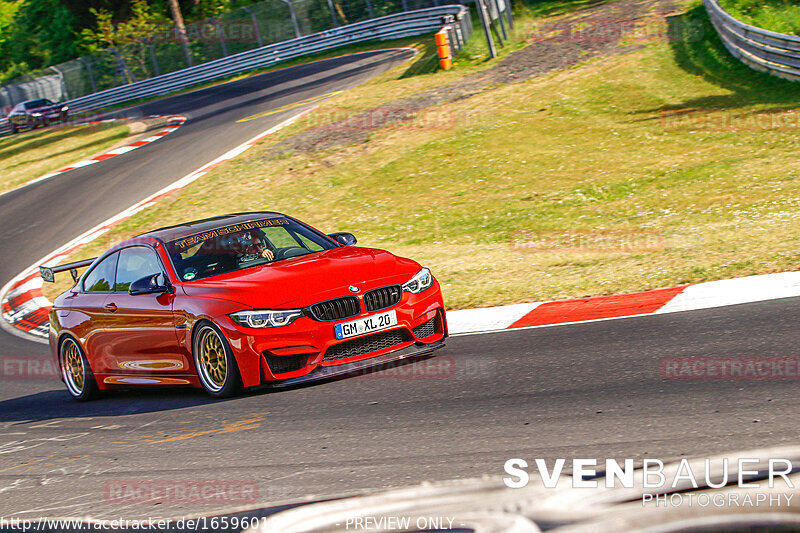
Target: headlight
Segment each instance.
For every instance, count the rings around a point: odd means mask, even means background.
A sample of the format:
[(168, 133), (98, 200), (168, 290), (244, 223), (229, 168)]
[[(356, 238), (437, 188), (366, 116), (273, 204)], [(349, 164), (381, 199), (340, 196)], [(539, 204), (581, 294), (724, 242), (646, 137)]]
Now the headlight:
[(36, 112), (38, 113), (32, 113), (32, 116), (35, 117), (41, 117), (42, 115), (43, 114)]
[(289, 325), (303, 314), (301, 310), (249, 310), (237, 312), (229, 315), (236, 323), (246, 327), (255, 328), (260, 328), (279, 327)]
[(401, 286), (403, 290), (411, 293), (418, 294), (430, 287), (433, 283), (433, 277), (428, 268), (423, 268), (418, 272), (408, 281)]

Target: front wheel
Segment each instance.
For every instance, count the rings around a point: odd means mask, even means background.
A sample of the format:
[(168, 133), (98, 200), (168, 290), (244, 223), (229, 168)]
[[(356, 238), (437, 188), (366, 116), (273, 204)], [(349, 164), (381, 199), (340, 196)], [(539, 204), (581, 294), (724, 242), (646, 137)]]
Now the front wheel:
[(74, 339), (68, 338), (62, 342), (59, 352), (60, 364), (62, 373), (62, 377), (69, 393), (75, 400), (82, 401), (87, 401), (95, 399), (99, 396), (99, 390), (87, 360), (83, 351)]
[(193, 354), (198, 376), (205, 391), (212, 396), (219, 398), (229, 397), (237, 393), (240, 388), (240, 379), (238, 367), (229, 344), (219, 328), (209, 322), (204, 322), (198, 329), (193, 342)]

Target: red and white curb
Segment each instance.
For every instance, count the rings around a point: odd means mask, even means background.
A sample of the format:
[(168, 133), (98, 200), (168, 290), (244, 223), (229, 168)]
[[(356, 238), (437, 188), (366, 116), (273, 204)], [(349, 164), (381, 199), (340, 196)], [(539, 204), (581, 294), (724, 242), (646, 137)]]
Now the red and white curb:
[(448, 312), (448, 324), (451, 334), (467, 334), (521, 328), (544, 327), (560, 324), (587, 322), (720, 307), (800, 296), (800, 272), (787, 272), (708, 282), (628, 294), (596, 297), (559, 301), (524, 304)]
[[(291, 124), (315, 108), (311, 107), (256, 136), (131, 207), (98, 225), (35, 263), (10, 281), (0, 291), (0, 301), (2, 305), (2, 319), (0, 325), (4, 330), (27, 339), (46, 343), (49, 332), (49, 312), (52, 304), (43, 294), (41, 289), (43, 282), (39, 274), (39, 265), (54, 266), (79, 249), (108, 231), (114, 226), (196, 180), (217, 166), (239, 155), (268, 136)], [(152, 137), (159, 138), (166, 134), (160, 135), (164, 129)]]
[[(48, 180), (59, 175), (78, 168), (82, 168), (129, 152), (158, 140), (179, 128), (188, 119), (184, 116), (178, 115), (171, 115), (166, 117), (168, 122), (166, 126), (149, 137), (114, 149), (109, 151), (69, 165), (39, 177), (12, 189), (0, 193), (0, 195), (6, 194), (42, 181)], [(85, 124), (93, 124), (105, 122), (113, 122), (120, 119), (108, 119), (108, 120), (89, 122)], [(156, 115), (144, 117), (145, 118), (159, 118), (162, 116)]]

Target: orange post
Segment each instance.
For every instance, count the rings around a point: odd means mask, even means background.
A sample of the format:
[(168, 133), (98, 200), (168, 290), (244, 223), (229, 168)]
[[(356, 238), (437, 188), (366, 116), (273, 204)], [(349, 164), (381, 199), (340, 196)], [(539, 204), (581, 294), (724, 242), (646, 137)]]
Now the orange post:
[(448, 35), (447, 31), (444, 28), (435, 34), (435, 40), (437, 47), (438, 56), (440, 61), (440, 67), (444, 70), (450, 70), (452, 67), (452, 61)]

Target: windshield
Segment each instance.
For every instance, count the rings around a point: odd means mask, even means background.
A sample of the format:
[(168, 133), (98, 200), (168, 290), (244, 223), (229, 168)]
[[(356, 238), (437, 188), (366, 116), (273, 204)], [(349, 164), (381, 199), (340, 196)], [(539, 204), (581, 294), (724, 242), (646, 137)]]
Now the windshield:
[(222, 226), (168, 242), (166, 246), (177, 276), (184, 281), (191, 281), (255, 266), (279, 261), (337, 247), (334, 241), (308, 227), (288, 218), (282, 217)]
[(38, 100), (34, 100), (26, 103), (25, 105), (26, 109), (33, 109), (41, 107), (50, 106), (54, 103), (46, 99), (40, 99)]

